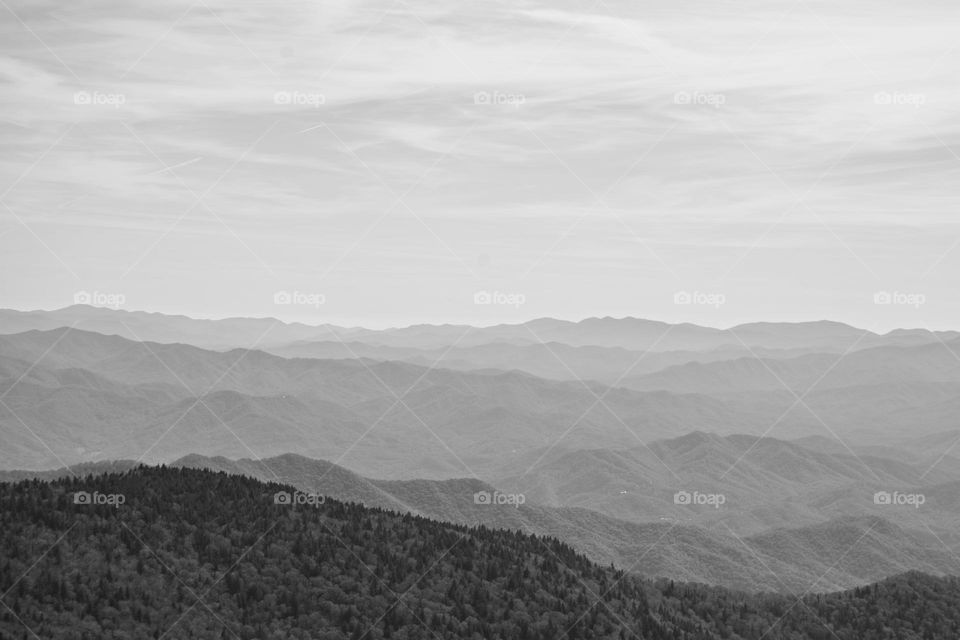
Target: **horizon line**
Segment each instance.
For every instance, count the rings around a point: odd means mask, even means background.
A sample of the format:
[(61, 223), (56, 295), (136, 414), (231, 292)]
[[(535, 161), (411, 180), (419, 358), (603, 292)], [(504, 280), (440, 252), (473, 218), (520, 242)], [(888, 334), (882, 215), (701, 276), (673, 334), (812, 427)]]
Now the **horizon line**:
[(729, 331), (749, 325), (796, 325), (835, 324), (881, 336), (897, 332), (923, 331), (930, 333), (960, 331), (956, 329), (932, 329), (926, 326), (898, 327), (882, 332), (864, 328), (844, 321), (827, 318), (811, 320), (758, 320), (733, 324), (723, 327), (686, 321), (676, 322), (630, 315), (618, 316), (585, 316), (575, 319), (552, 316), (538, 316), (512, 322), (497, 322), (489, 324), (476, 324), (464, 322), (415, 322), (404, 325), (391, 325), (378, 328), (356, 324), (339, 324), (332, 322), (321, 322), (314, 324), (297, 320), (285, 320), (276, 316), (242, 316), (232, 315), (213, 317), (194, 316), (188, 314), (83, 304), (73, 304), (53, 309), (19, 309), (11, 307), (0, 307), (0, 312), (7, 311), (26, 314), (37, 313), (53, 314), (73, 309), (82, 309), (105, 313), (121, 313), (158, 315), (170, 318), (180, 318), (200, 322), (253, 321), (275, 321), (287, 326), (302, 326), (314, 328), (333, 327), (341, 329), (380, 332), (396, 331), (418, 327), (467, 327), (479, 329), (507, 326), (521, 326), (540, 321), (551, 321), (578, 324), (592, 320), (609, 320), (618, 321), (633, 320), (673, 326), (688, 326), (719, 331)]

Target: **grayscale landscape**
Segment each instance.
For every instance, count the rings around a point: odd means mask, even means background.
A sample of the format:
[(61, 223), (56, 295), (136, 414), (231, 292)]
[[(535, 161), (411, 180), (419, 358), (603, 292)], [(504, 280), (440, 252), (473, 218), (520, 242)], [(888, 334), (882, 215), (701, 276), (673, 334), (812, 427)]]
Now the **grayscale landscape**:
[[(894, 331), (882, 335), (834, 322), (747, 324), (723, 330), (634, 319), (542, 320), (485, 327), (427, 325), (379, 331), (234, 320), (207, 321), (73, 305), (53, 313), (4, 311), (3, 322), (19, 331), (0, 336), (6, 393), (2, 418), (4, 479), (51, 478), (160, 464), (219, 471), (286, 483), (302, 491), (453, 523), (515, 530), (560, 539), (598, 563), (626, 567), (646, 575), (747, 590), (802, 591), (815, 582), (823, 591), (855, 587), (911, 570), (946, 576), (956, 570), (960, 520), (960, 433), (955, 422), (960, 394), (960, 339), (952, 332)], [(476, 504), (475, 493), (524, 496), (515, 506)], [(923, 495), (923, 504), (877, 504), (875, 493)], [(723, 496), (721, 504), (677, 504), (677, 492)], [(238, 346), (262, 325), (270, 326), (261, 350)], [(634, 373), (628, 358), (649, 362), (644, 373)], [(675, 337), (653, 347), (655, 330)]]
[(0, 0), (0, 627), (0, 640), (201, 639), (274, 640), (945, 640), (960, 637), (960, 93), (960, 7), (941, 2), (790, 1), (717, 3), (495, 2), (168, 0), (161, 2)]

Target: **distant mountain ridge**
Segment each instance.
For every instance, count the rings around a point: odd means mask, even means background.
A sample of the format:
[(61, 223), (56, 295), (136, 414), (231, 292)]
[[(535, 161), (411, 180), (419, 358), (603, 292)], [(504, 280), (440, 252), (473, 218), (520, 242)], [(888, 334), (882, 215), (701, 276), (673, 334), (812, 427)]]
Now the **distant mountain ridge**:
[(218, 320), (204, 320), (158, 313), (74, 305), (51, 311), (21, 311), (0, 309), (0, 333), (20, 333), (31, 330), (48, 330), (70, 326), (99, 333), (119, 335), (132, 340), (166, 343), (183, 342), (210, 349), (249, 348), (267, 348), (312, 341), (354, 341), (376, 346), (416, 349), (438, 349), (454, 345), (468, 347), (499, 342), (517, 345), (534, 345), (546, 342), (556, 342), (572, 346), (592, 346), (644, 351), (695, 351), (744, 347), (774, 349), (816, 348), (825, 350), (848, 349), (859, 339), (863, 347), (881, 344), (915, 345), (960, 337), (957, 331), (931, 333), (921, 330), (897, 330), (881, 335), (832, 321), (781, 323), (764, 322), (743, 324), (725, 330), (685, 323), (675, 324), (630, 317), (619, 318), (605, 317), (571, 321), (543, 318), (522, 323), (477, 327), (462, 325), (417, 325), (379, 330), (321, 324), (314, 326), (297, 323), (286, 323), (270, 318), (230, 318)]
[[(706, 428), (710, 420), (726, 414), (728, 423), (742, 422), (715, 400), (688, 398), (681, 402), (665, 394), (645, 394), (617, 389), (610, 391), (602, 408), (595, 405), (595, 397), (604, 387), (588, 388), (577, 382), (550, 381), (517, 372), (460, 372), (396, 362), (288, 359), (257, 351), (217, 352), (180, 344), (143, 343), (81, 330), (57, 330), (0, 336), (0, 388), (9, 390), (5, 400), (13, 415), (0, 407), (0, 425), (11, 446), (0, 454), (0, 466), (56, 465), (52, 451), (66, 464), (90, 459), (138, 457), (146, 452), (148, 461), (170, 460), (192, 452), (215, 455), (267, 457), (296, 449), (322, 459), (351, 453), (354, 468), (379, 469), (385, 464), (402, 469), (415, 462), (421, 477), (471, 475), (470, 470), (501, 463), (506, 453), (551, 445), (566, 425), (575, 425), (568, 435), (570, 445), (586, 441), (626, 444), (634, 437), (621, 421), (628, 420), (638, 430), (663, 436), (689, 426)], [(20, 422), (36, 425), (32, 435)], [(352, 446), (366, 432), (358, 448)]]
[(727, 393), (754, 390), (782, 390), (786, 387), (801, 392), (815, 385), (820, 389), (867, 385), (930, 382), (960, 383), (960, 339), (912, 346), (872, 346), (844, 354), (811, 354), (779, 358), (740, 357), (713, 362), (689, 362), (685, 364), (669, 366), (657, 372), (630, 376), (620, 382), (624, 387), (645, 391), (662, 390), (683, 393)]
[[(906, 429), (923, 436), (955, 429), (955, 409), (960, 408), (960, 382), (949, 382), (960, 364), (943, 344), (870, 349), (852, 354), (854, 371), (869, 369), (875, 351), (898, 354), (881, 368), (891, 373), (889, 383), (812, 390), (801, 407), (789, 390), (758, 389), (715, 394), (611, 388), (595, 382), (549, 380), (518, 371), (460, 371), (393, 361), (286, 358), (255, 350), (210, 351), (190, 345), (141, 342), (71, 328), (0, 335), (0, 383), (6, 407), (0, 407), (0, 430), (7, 446), (0, 453), (0, 467), (53, 467), (94, 459), (142, 458), (149, 462), (169, 461), (187, 454), (267, 457), (295, 450), (320, 459), (338, 459), (369, 475), (436, 478), (475, 475), (501, 478), (537, 463), (538, 451), (625, 447), (695, 431), (760, 434), (775, 426), (774, 436), (840, 435), (862, 439), (857, 430), (869, 427), (872, 443), (891, 442)], [(900, 372), (922, 365), (941, 378), (904, 382)], [(883, 382), (882, 372), (873, 372), (873, 379)], [(791, 367), (791, 359), (776, 362)]]

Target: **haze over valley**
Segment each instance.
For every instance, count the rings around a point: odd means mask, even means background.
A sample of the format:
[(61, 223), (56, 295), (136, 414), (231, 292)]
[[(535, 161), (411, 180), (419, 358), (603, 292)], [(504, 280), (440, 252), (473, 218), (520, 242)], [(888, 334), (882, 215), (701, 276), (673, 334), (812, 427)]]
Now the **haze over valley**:
[[(893, 331), (883, 335), (831, 322), (748, 325), (721, 330), (627, 318), (592, 319), (577, 323), (547, 319), (487, 327), (424, 326), (377, 331), (327, 326), (289, 325), (272, 319), (213, 321), (77, 306), (53, 312), (0, 312), (10, 331), (0, 335), (0, 364), (3, 374), (3, 477), (9, 480), (131, 469), (140, 464), (203, 468), (290, 484), (299, 490), (462, 525), (481, 525), (559, 538), (594, 561), (649, 575), (749, 590), (801, 591), (816, 583), (821, 591), (855, 587), (911, 570), (946, 576), (956, 571), (960, 518), (960, 436), (955, 419), (960, 393), (960, 338), (952, 332)], [(875, 494), (923, 495), (920, 505), (878, 503)], [(520, 504), (477, 503), (476, 495), (522, 496)], [(715, 496), (712, 503), (697, 503), (697, 496)]]

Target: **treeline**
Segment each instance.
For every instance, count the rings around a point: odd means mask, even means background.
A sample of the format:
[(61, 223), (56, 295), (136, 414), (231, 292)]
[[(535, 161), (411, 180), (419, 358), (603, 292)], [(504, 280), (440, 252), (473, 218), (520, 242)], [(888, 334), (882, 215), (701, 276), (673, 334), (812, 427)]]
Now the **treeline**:
[[(798, 599), (777, 595), (749, 595), (707, 586), (645, 580), (610, 567), (597, 566), (559, 541), (513, 532), (458, 526), (326, 499), (323, 504), (275, 504), (274, 493), (293, 488), (203, 470), (141, 467), (127, 473), (0, 485), (0, 637), (13, 639), (204, 638), (347, 640), (486, 639), (554, 640), (582, 638), (700, 640), (723, 638), (856, 640), (960, 638), (960, 584), (955, 580), (908, 573), (862, 589)], [(76, 505), (75, 493), (86, 492), (92, 499)]]

